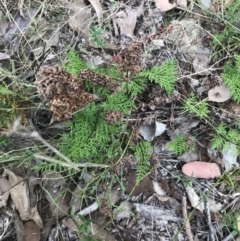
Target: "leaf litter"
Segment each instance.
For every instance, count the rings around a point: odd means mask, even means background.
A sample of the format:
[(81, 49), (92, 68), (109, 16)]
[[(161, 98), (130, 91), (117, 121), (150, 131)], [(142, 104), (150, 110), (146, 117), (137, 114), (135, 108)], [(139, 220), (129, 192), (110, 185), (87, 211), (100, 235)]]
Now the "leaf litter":
[[(26, 240), (56, 240), (61, 238), (65, 240), (80, 240), (91, 235), (101, 240), (142, 240), (190, 240), (194, 234), (194, 240), (207, 240), (214, 235), (220, 240), (225, 240), (229, 237), (237, 238), (239, 227), (232, 225), (230, 229), (225, 229), (226, 220), (223, 214), (233, 210), (237, 212), (238, 198), (238, 170), (239, 166), (238, 135), (239, 102), (234, 102), (233, 94), (220, 77), (225, 61), (233, 53), (228, 49), (226, 57), (216, 59), (212, 41), (216, 32), (222, 33), (223, 26), (214, 18), (201, 18), (202, 10), (186, 1), (146, 1), (118, 2), (93, 0), (89, 1), (76, 0), (71, 2), (63, 1), (53, 4), (26, 6), (24, 1), (19, 1), (14, 10), (8, 3), (0, 12), (1, 46), (0, 60), (4, 83), (11, 88), (0, 92), (0, 105), (7, 103), (5, 98), (2, 104), (3, 94), (32, 87), (40, 68), (44, 65), (47, 69), (45, 78), (40, 87), (35, 85), (29, 92), (37, 95), (29, 101), (17, 100), (24, 106), (18, 106), (19, 110), (31, 108), (28, 113), (21, 112), (23, 122), (17, 133), (20, 139), (14, 136), (12, 144), (5, 145), (0, 136), (1, 160), (8, 165), (14, 151), (40, 145), (28, 135), (35, 128), (50, 143), (47, 148), (40, 147), (33, 155), (29, 154), (16, 159), (26, 161), (30, 170), (34, 166), (35, 175), (25, 179), (15, 171), (5, 167), (0, 184), (1, 197), (0, 204), (6, 213), (1, 214), (8, 225), (4, 227), (1, 223), (1, 237), (10, 232), (11, 223), (6, 220), (13, 216), (17, 240), (22, 240), (21, 231), (26, 233)], [(120, 150), (118, 143), (113, 142), (111, 148), (119, 150), (123, 156), (111, 156), (111, 169), (96, 169), (87, 165), (83, 170), (74, 164), (75, 173), (69, 172), (65, 165), (56, 169), (58, 158), (51, 153), (59, 153), (51, 145), (58, 147), (59, 138), (64, 138), (76, 112), (88, 110), (88, 106), (105, 101), (109, 97), (95, 87), (98, 82), (109, 86), (109, 78), (105, 76), (108, 66), (119, 68), (113, 79), (117, 82), (111, 90), (113, 95), (122, 88), (132, 92), (132, 77), (139, 78), (138, 73), (154, 66), (160, 66), (169, 59), (175, 59), (177, 67), (177, 80), (170, 96), (156, 81), (143, 82), (138, 78), (140, 91), (134, 98), (134, 104), (128, 112), (121, 113), (119, 108), (104, 116), (109, 125), (122, 123), (127, 124), (123, 136), (129, 132), (131, 137), (128, 143), (123, 137)], [(92, 69), (80, 73), (91, 73), (93, 86), (84, 86), (84, 90), (74, 92), (75, 81), (80, 79), (70, 76), (67, 82), (62, 81), (66, 75), (65, 71), (57, 67), (66, 61), (65, 54), (71, 47), (83, 61), (84, 69)], [(202, 9), (207, 9), (216, 15), (225, 13), (228, 2), (221, 4), (215, 1), (201, 1)], [(210, 113), (203, 119), (198, 115), (196, 108), (205, 102)], [(184, 102), (193, 92), (197, 103), (190, 105), (191, 111), (184, 109)], [(220, 142), (210, 143), (216, 129), (223, 122), (228, 127), (216, 133), (224, 139), (212, 139)], [(185, 142), (183, 146), (166, 145), (182, 135)], [(150, 145), (141, 152), (133, 147), (140, 143)], [(63, 123), (65, 129), (56, 128), (54, 132), (48, 132), (54, 125)], [(12, 208), (11, 203), (15, 206), (18, 215), (11, 215)], [(90, 132), (88, 140), (90, 146), (94, 132)], [(91, 164), (91, 157), (79, 161)], [(102, 121), (100, 111), (95, 126)], [(84, 102), (83, 95), (88, 98), (91, 94), (91, 101)], [(1, 134), (6, 133), (7, 126), (3, 126)], [(186, 13), (190, 8), (194, 14), (190, 16)], [(10, 70), (11, 75), (6, 74), (5, 67)], [(218, 221), (214, 224), (213, 213)], [(73, 166), (73, 162), (67, 162), (68, 166)], [(235, 221), (240, 216), (232, 216)], [(78, 63), (76, 57), (72, 64)], [(191, 219), (186, 222), (191, 212)], [(211, 21), (217, 26), (213, 28)], [(101, 67), (103, 72), (97, 73)], [(45, 155), (35, 155), (40, 152)]]

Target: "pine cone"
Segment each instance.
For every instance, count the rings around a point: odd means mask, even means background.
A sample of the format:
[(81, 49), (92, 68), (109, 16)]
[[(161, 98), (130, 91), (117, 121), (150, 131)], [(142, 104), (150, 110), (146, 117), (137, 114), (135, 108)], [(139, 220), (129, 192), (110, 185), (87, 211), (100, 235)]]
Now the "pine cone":
[(114, 92), (118, 86), (119, 84), (113, 81), (111, 77), (107, 76), (106, 75), (97, 73), (88, 69), (85, 69), (80, 71), (80, 77), (82, 80), (86, 80), (90, 82), (92, 85), (105, 87), (109, 89), (110, 91)]
[(38, 86), (38, 90), (39, 94), (43, 96), (44, 100), (48, 101), (50, 105), (50, 109), (52, 112), (55, 120), (60, 121), (68, 120), (72, 115), (76, 111), (83, 108), (93, 100), (93, 96), (85, 91), (83, 88), (82, 83), (77, 81), (76, 77), (68, 73), (64, 70), (59, 67), (42, 66), (38, 72), (36, 77), (37, 79), (36, 83)]
[(107, 123), (112, 124), (113, 124), (121, 120), (122, 120), (123, 116), (123, 113), (118, 111), (105, 111), (104, 115), (104, 119)]

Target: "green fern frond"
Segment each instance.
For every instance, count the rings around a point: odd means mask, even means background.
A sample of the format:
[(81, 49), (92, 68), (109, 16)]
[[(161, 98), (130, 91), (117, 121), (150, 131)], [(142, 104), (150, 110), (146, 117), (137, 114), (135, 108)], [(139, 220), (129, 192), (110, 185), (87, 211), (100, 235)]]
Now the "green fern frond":
[(65, 63), (63, 65), (63, 70), (64, 68), (67, 72), (72, 74), (78, 77), (79, 75), (79, 71), (86, 68), (86, 66), (83, 60), (80, 59), (78, 55), (75, 51), (71, 49), (66, 55), (67, 59)]
[(104, 103), (104, 108), (105, 110), (120, 111), (124, 114), (130, 114), (131, 109), (135, 107), (134, 102), (133, 100), (124, 94), (120, 92), (116, 92), (111, 95), (109, 95), (107, 99), (105, 105)]
[(134, 98), (144, 90), (146, 86), (147, 82), (145, 78), (141, 78), (141, 77), (137, 75), (135, 79), (127, 82), (123, 82), (121, 86), (122, 87), (122, 91), (128, 95), (129, 97), (133, 99)]
[(150, 166), (150, 160), (152, 153), (153, 150), (152, 149), (151, 143), (146, 141), (141, 141), (143, 142), (139, 142), (133, 147), (130, 148), (134, 151), (134, 156), (137, 160), (136, 179), (136, 185), (137, 185), (149, 174), (151, 169)]
[(215, 150), (219, 149), (223, 147), (225, 142), (224, 138), (220, 136), (214, 136), (211, 141), (212, 145), (211, 143), (211, 147), (214, 151)]
[(174, 140), (166, 144), (167, 147), (172, 151), (177, 154), (181, 155), (186, 152), (191, 150), (194, 147), (187, 144), (187, 136), (185, 135), (178, 135)]
[(237, 155), (240, 153), (240, 134), (238, 129), (229, 128), (226, 124), (220, 124), (216, 129), (216, 136), (215, 134), (211, 141), (211, 148), (214, 150), (220, 149), (223, 153), (227, 151), (230, 145), (232, 146), (234, 154)]
[(208, 116), (209, 112), (210, 112), (208, 108), (208, 104), (206, 99), (201, 101), (197, 101), (197, 100), (194, 94), (192, 92), (190, 96), (190, 97), (185, 99), (183, 103), (183, 109), (191, 114), (194, 114), (201, 119), (209, 117)]
[(228, 61), (224, 66), (224, 70), (221, 76), (223, 77), (224, 82), (229, 89), (232, 95), (233, 100), (237, 102), (239, 105), (240, 101), (240, 80), (239, 82), (240, 76), (240, 55), (236, 56), (235, 55), (236, 64), (234, 67), (230, 61)]
[[(123, 128), (120, 128), (118, 124), (112, 124), (110, 125), (105, 122), (103, 115), (102, 106), (91, 103), (83, 110), (75, 115), (74, 116), (74, 124), (70, 124), (68, 127), (69, 131), (70, 132), (62, 134), (61, 139), (61, 143), (59, 147), (60, 151), (73, 161), (76, 162), (81, 162), (85, 159), (90, 160), (96, 163), (106, 163), (110, 159), (115, 157), (116, 153), (120, 153), (120, 145), (116, 146), (116, 144), (114, 149), (110, 148), (115, 141), (115, 139), (121, 138)], [(121, 122), (121, 127), (125, 126)]]
[(139, 73), (138, 76), (147, 78), (150, 82), (155, 83), (157, 84), (167, 92), (168, 96), (170, 96), (170, 95), (174, 89), (174, 84), (176, 83), (177, 79), (177, 73), (176, 64), (174, 60), (169, 60), (165, 62), (159, 67), (157, 66), (153, 66), (152, 68)]

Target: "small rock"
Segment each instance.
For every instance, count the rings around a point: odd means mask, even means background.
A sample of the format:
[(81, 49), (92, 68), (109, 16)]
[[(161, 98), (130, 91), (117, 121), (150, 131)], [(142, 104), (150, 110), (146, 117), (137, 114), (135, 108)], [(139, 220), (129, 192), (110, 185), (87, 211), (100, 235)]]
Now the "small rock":
[(218, 165), (215, 163), (210, 163), (198, 161), (194, 161), (186, 164), (182, 167), (182, 172), (186, 175), (190, 177), (201, 178), (207, 179), (212, 178), (220, 177), (221, 175), (220, 169)]

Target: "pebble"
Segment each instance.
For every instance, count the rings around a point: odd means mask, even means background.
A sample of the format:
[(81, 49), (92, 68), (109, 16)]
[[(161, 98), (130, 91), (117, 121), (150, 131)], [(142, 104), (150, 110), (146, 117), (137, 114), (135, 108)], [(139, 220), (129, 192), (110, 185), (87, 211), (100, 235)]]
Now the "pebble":
[(186, 175), (190, 177), (207, 179), (212, 178), (220, 177), (221, 175), (220, 169), (218, 165), (215, 163), (211, 163), (199, 161), (194, 161), (184, 165), (182, 168), (182, 172)]

